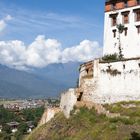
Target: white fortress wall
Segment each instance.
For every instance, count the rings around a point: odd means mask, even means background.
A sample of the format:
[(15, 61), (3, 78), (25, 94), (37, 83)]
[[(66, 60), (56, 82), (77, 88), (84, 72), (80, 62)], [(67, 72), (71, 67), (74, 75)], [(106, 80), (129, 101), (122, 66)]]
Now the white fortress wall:
[(135, 100), (140, 100), (140, 59), (136, 60), (132, 60), (116, 62), (108, 63), (100, 63), (98, 69), (99, 73), (97, 81), (96, 81), (97, 83), (95, 91), (93, 91), (93, 95), (92, 97), (94, 102), (105, 103), (111, 103), (120, 101)]
[(76, 93), (75, 89), (69, 89), (69, 90), (62, 94), (61, 95), (61, 99), (60, 106), (61, 110), (64, 114), (66, 118), (69, 118), (70, 114), (70, 113), (73, 109), (74, 105), (76, 105), (77, 99)]
[(115, 62), (107, 63), (99, 63), (99, 60), (94, 60), (93, 71), (93, 77), (86, 77), (82, 78), (84, 71), (83, 73), (83, 68), (80, 74), (81, 84), (79, 88), (81, 93), (82, 92), (83, 92), (82, 101), (92, 101), (98, 103), (112, 103), (121, 101), (136, 100), (140, 100), (140, 58), (138, 59), (139, 58), (135, 59), (129, 60)]

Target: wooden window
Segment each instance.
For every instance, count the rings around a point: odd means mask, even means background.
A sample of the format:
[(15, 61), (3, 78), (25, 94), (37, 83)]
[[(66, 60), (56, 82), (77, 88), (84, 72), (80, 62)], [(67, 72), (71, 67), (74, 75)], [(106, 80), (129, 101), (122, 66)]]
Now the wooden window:
[(126, 14), (124, 15), (123, 16), (123, 23), (126, 24), (129, 22), (128, 15)]
[(117, 19), (118, 18), (114, 17), (112, 19), (112, 26), (116, 26), (117, 24)]
[(136, 14), (136, 21), (140, 21), (140, 11), (137, 11)]
[(115, 39), (116, 35), (116, 29), (111, 32), (113, 32), (113, 36)]
[(129, 23), (129, 18), (128, 14), (124, 14), (123, 17), (123, 23), (125, 24)]
[(112, 14), (110, 15), (111, 21), (112, 26), (116, 26), (117, 24), (117, 17), (118, 13), (116, 14)]
[(136, 26), (137, 30), (137, 33), (140, 34), (140, 25)]
[(133, 11), (135, 12), (135, 21), (140, 21), (140, 9), (138, 10)]
[(129, 23), (129, 15), (130, 11), (126, 11), (121, 13), (122, 14), (123, 24), (125, 24)]
[(127, 36), (127, 34), (128, 28), (124, 28), (124, 35)]

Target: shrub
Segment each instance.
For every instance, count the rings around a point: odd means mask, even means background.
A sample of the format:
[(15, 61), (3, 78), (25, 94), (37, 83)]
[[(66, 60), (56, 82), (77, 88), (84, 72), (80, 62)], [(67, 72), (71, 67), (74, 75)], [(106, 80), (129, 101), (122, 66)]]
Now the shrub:
[(102, 59), (104, 61), (110, 62), (111, 61), (115, 61), (119, 60), (118, 56), (115, 52), (114, 54), (111, 54), (103, 56)]
[(134, 121), (132, 119), (124, 118), (120, 118), (120, 120), (123, 124), (127, 125), (131, 124), (130, 125), (134, 124)]
[(135, 120), (130, 119), (125, 117), (118, 117), (114, 118), (109, 118), (109, 120), (111, 123), (115, 123), (120, 122), (126, 125), (130, 125), (129, 124), (131, 125), (135, 123)]
[(109, 118), (109, 121), (112, 123), (117, 123), (119, 120), (119, 118), (117, 117), (113, 118)]
[(109, 125), (110, 130), (116, 130), (117, 129), (116, 124), (113, 123)]

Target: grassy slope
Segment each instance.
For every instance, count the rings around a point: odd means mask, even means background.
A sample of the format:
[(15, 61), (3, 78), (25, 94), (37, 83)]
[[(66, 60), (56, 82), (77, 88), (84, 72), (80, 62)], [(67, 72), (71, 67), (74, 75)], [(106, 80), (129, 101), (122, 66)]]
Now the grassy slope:
[[(75, 116), (72, 112), (72, 116), (68, 119), (64, 119), (66, 118), (61, 113), (56, 115), (54, 119), (52, 119), (49, 123), (44, 125), (39, 128), (36, 129), (28, 138), (28, 140), (128, 140), (132, 137), (131, 134), (133, 132), (140, 132), (140, 102), (131, 102), (130, 104), (134, 104), (137, 106), (135, 107), (131, 107), (127, 109), (122, 106), (122, 104), (128, 104), (130, 103), (120, 103), (112, 105), (106, 105), (105, 107), (112, 112), (117, 112), (126, 117), (114, 118), (110, 119), (106, 117), (103, 115), (97, 115), (97, 114), (94, 109), (89, 110), (86, 108), (81, 108), (77, 114)], [(137, 139), (140, 140), (140, 137)]]

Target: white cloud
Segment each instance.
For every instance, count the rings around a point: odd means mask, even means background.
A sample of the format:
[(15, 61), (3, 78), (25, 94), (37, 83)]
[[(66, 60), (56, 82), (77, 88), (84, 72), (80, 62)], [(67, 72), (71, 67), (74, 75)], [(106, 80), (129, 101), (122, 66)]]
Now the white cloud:
[(7, 24), (6, 22), (12, 19), (13, 18), (9, 15), (7, 15), (7, 16), (0, 20), (0, 32), (4, 30), (6, 28)]
[(47, 39), (46, 41), (45, 36), (38, 36), (32, 44), (28, 46), (26, 53), (27, 61), (27, 65), (33, 66), (36, 67), (43, 67), (48, 65), (49, 64), (54, 63), (58, 63), (61, 56), (61, 52), (60, 48), (61, 44), (56, 40), (52, 39)]
[(102, 50), (99, 46), (99, 43), (95, 41), (83, 40), (85, 41), (82, 41), (79, 45), (64, 49), (64, 51), (62, 53), (62, 60), (63, 62), (74, 61), (79, 61), (81, 62), (86, 61), (99, 57), (101, 54)]
[(25, 55), (26, 49), (23, 43), (23, 42), (15, 40), (16, 41), (7, 41), (9, 42), (0, 41), (0, 63), (8, 66), (12, 66), (15, 67), (25, 65), (26, 61), (25, 59)]
[(29, 46), (25, 46), (25, 44), (21, 41), (16, 40), (12, 41), (4, 42), (6, 41), (0, 41), (0, 63), (6, 65), (10, 67), (15, 67), (13, 68), (25, 70), (31, 67), (36, 67), (38, 68), (45, 67), (50, 64), (57, 63), (65, 63), (71, 61), (76, 61), (81, 62), (90, 60), (100, 56), (102, 53), (102, 49), (99, 45), (98, 42), (94, 41), (85, 40), (83, 41), (78, 45), (71, 47), (63, 49), (61, 47), (61, 43), (54, 39), (46, 39), (45, 36), (39, 35)]

